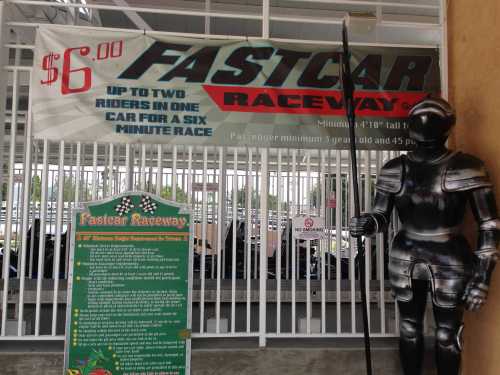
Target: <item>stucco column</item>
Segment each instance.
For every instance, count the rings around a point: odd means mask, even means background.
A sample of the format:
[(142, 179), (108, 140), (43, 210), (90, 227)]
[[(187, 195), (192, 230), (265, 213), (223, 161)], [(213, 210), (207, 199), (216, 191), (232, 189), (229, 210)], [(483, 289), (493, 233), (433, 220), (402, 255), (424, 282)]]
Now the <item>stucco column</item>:
[[(496, 0), (471, 1), (467, 0), (449, 0), (448, 15), (449, 71), (450, 100), (457, 112), (457, 125), (451, 140), (451, 145), (474, 155), (484, 160), (496, 189), (497, 205), (500, 198), (500, 1)], [(465, 321), (463, 367), (462, 375), (496, 375), (500, 373), (500, 268), (498, 265), (493, 277), (487, 305), (479, 313), (467, 313)], [(474, 221), (469, 217), (467, 221), (467, 230), (471, 244), (475, 245), (475, 237), (476, 227)]]

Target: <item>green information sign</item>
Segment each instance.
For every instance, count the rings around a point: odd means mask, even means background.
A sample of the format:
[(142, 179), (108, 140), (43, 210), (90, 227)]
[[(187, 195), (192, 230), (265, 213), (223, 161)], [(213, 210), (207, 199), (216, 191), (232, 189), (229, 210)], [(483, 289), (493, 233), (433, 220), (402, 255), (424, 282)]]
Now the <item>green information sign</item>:
[(88, 204), (85, 209), (76, 211), (73, 217), (68, 296), (68, 305), (65, 358), (65, 375), (188, 375), (190, 371), (190, 357), (192, 258), (191, 217), (189, 211), (183, 206), (143, 192), (128, 192), (109, 199)]

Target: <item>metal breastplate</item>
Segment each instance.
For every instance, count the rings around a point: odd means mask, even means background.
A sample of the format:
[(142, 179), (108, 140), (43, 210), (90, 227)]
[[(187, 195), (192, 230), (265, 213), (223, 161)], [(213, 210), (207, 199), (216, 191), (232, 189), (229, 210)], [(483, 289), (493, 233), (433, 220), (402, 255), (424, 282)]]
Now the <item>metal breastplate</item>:
[(395, 197), (395, 205), (404, 230), (424, 235), (433, 235), (457, 233), (464, 216), (466, 200), (461, 192), (444, 192), (442, 185), (443, 177), (447, 163), (452, 154), (450, 154), (437, 161), (431, 162), (414, 162), (410, 157), (406, 159), (405, 171), (401, 190)]

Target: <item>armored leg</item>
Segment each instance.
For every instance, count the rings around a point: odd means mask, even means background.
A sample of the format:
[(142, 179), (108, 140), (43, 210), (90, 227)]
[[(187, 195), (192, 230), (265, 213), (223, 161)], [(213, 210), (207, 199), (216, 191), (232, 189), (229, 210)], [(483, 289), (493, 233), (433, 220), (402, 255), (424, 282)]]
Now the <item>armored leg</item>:
[(434, 315), (436, 323), (436, 359), (438, 375), (459, 375), (461, 352), (460, 346), (461, 346), (459, 334), (462, 326), (463, 311), (460, 307), (454, 308), (444, 308), (434, 305)]
[(428, 282), (421, 280), (412, 280), (413, 297), (411, 301), (407, 302), (398, 301), (398, 305), (400, 316), (400, 358), (403, 369), (404, 375), (420, 375), (422, 370), (423, 355), (424, 351), (423, 342), (423, 321), (426, 304), (428, 288)]

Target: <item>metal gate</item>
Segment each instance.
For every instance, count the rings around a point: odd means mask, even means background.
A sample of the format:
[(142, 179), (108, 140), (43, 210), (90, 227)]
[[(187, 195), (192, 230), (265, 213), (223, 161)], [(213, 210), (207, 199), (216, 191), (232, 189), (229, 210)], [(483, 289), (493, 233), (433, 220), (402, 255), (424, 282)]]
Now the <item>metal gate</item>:
[[(295, 337), (362, 337), (362, 330), (359, 276), (355, 268), (356, 251), (346, 228), (353, 209), (348, 152), (337, 150), (250, 148), (52, 142), (31, 139), (30, 83), (32, 69), (33, 33), (38, 24), (32, 20), (21, 20), (23, 9), (66, 10), (53, 17), (85, 30), (92, 30), (93, 12), (101, 10), (124, 12), (142, 32), (148, 32), (138, 11), (185, 17), (197, 17), (203, 21), (205, 34), (188, 34), (203, 37), (242, 39), (232, 34), (212, 35), (211, 26), (223, 30), (219, 19), (261, 23), (261, 38), (273, 38), (273, 30), (284, 41), (283, 29), (274, 27), (277, 23), (307, 25), (338, 25), (339, 19), (278, 13), (267, 1), (256, 2), (259, 13), (250, 13), (250, 6), (240, 11), (219, 11), (220, 3), (203, 2), (203, 10), (184, 10), (177, 7), (157, 9), (134, 8), (119, 0), (96, 4), (26, 1), (0, 2), (2, 59), (3, 71), (0, 78), (0, 102), (7, 103), (0, 133), (0, 174), (0, 230), (2, 273), (0, 288), (1, 307), (0, 340), (64, 340), (69, 244), (70, 211), (82, 202), (99, 199), (127, 190), (149, 191), (192, 207), (195, 220), (193, 314), (193, 337), (258, 337), (261, 346), (270, 338)], [(386, 267), (388, 244), (398, 222), (394, 220), (386, 233), (365, 240), (367, 293), (370, 330), (373, 337), (397, 336), (397, 311), (389, 290)], [(442, 65), (446, 68), (444, 2), (379, 2), (346, 0), (327, 2), (338, 6), (373, 7), (381, 18), (385, 9), (418, 9), (436, 15), (436, 23), (389, 21), (386, 27), (401, 29), (405, 34), (414, 29), (430, 28), (436, 35), (429, 38), (442, 48)], [(359, 154), (362, 208), (369, 211), (377, 172), (384, 160), (395, 156), (396, 152), (364, 151)], [(322, 240), (305, 242), (292, 239), (290, 219), (299, 214), (313, 214), (325, 218), (328, 236)], [(294, 42), (319, 43), (315, 39), (299, 40), (290, 35)], [(446, 71), (442, 70), (442, 86), (446, 89)]]

